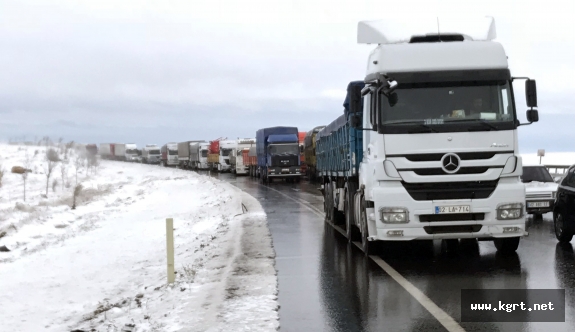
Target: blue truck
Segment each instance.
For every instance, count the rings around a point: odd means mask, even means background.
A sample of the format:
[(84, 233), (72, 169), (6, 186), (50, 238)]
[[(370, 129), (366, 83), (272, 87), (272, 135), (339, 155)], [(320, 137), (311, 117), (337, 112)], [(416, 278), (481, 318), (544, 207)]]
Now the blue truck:
[[(328, 221), (335, 225), (346, 225), (347, 237), (351, 240), (357, 240), (359, 236), (359, 230), (355, 225), (351, 211), (355, 210), (355, 200), (354, 195), (358, 189), (359, 168), (363, 158), (363, 130), (353, 123), (363, 123), (362, 113), (350, 111), (350, 104), (356, 104), (354, 109), (363, 109), (363, 103), (361, 97), (361, 91), (365, 86), (364, 81), (352, 81), (348, 85), (346, 98), (344, 102), (344, 113), (319, 132), (316, 136), (316, 161), (317, 172), (323, 183), (322, 191), (325, 197), (324, 202), (324, 208)], [(340, 188), (345, 188), (345, 190), (336, 190)]]
[(299, 182), (301, 178), (300, 152), (298, 134), (298, 127), (272, 127), (260, 129), (256, 133), (257, 172), (263, 183), (271, 183), (276, 178), (283, 178), (290, 182)]

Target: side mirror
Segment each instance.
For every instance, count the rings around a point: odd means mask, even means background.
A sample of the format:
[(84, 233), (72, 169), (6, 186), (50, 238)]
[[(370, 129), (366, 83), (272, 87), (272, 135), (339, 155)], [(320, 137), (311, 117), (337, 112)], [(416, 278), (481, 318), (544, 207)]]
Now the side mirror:
[(526, 102), (528, 107), (533, 108), (533, 107), (537, 107), (537, 99), (536, 82), (535, 80), (527, 79), (525, 83)]
[(527, 119), (530, 123), (534, 122), (538, 122), (539, 118), (538, 115), (538, 111), (536, 110), (530, 109), (532, 110), (527, 110), (526, 115)]
[(363, 112), (362, 97), (362, 87), (358, 85), (352, 85), (350, 91), (350, 98), (349, 109), (350, 113), (359, 113)]

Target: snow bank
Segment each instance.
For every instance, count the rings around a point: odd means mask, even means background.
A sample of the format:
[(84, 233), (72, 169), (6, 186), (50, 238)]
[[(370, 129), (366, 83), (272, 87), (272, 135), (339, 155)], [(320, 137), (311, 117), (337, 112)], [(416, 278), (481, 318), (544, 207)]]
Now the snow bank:
[[(562, 165), (569, 166), (575, 164), (575, 152), (546, 152), (546, 155), (541, 159), (541, 164), (546, 165)], [(523, 165), (539, 165), (540, 159), (537, 155), (537, 153), (533, 153), (531, 154), (522, 154)]]
[[(103, 161), (94, 174), (80, 173), (79, 180), (86, 188), (82, 201), (76, 210), (69, 209), (70, 189), (54, 193), (45, 198), (45, 176), (34, 171), (42, 161), (38, 157), (29, 176), (29, 194), (25, 205), (17, 207), (24, 197), (18, 193), (22, 184), (18, 174), (7, 174), (0, 192), (0, 226), (6, 233), (0, 240), (10, 251), (0, 253), (0, 305), (2, 312), (0, 331), (69, 331), (73, 330), (94, 331), (219, 331), (233, 327), (234, 331), (268, 331), (278, 329), (277, 277), (274, 265), (274, 254), (265, 214), (257, 201), (231, 185), (191, 172), (145, 165)], [(174, 218), (176, 284), (166, 286), (165, 220), (168, 216)], [(25, 152), (14, 146), (0, 145), (0, 161), (6, 169), (19, 162)]]

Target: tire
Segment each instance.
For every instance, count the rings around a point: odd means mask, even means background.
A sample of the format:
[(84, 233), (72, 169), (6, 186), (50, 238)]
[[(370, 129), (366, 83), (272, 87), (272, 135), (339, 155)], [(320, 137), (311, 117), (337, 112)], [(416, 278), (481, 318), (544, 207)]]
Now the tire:
[(441, 249), (442, 253), (452, 254), (456, 252), (458, 252), (457, 251), (459, 247), (459, 240), (457, 239), (445, 239), (441, 241)]
[(360, 240), (360, 233), (355, 225), (354, 210), (355, 206), (354, 202), (355, 200), (354, 196), (357, 190), (357, 185), (353, 182), (347, 182), (347, 189), (345, 194), (344, 209), (345, 220), (346, 230), (346, 236), (349, 243)]
[(514, 253), (517, 249), (520, 241), (520, 237), (509, 237), (511, 238), (506, 238), (494, 239), (494, 244), (498, 251), (504, 253)]
[(559, 242), (563, 243), (567, 243), (571, 241), (574, 235), (572, 230), (568, 230), (565, 226), (565, 219), (561, 213), (558, 213), (554, 214), (554, 228), (556, 237)]
[(361, 236), (361, 247), (363, 252), (366, 257), (374, 253), (375, 249), (375, 243), (367, 240), (368, 235), (367, 216), (365, 205), (365, 201), (362, 196), (360, 203), (360, 214)]
[(324, 211), (326, 215), (326, 222), (331, 222), (332, 218), (331, 214), (333, 213), (333, 200), (331, 196), (332, 196), (331, 183), (327, 182), (324, 185), (324, 192), (325, 190), (324, 199)]

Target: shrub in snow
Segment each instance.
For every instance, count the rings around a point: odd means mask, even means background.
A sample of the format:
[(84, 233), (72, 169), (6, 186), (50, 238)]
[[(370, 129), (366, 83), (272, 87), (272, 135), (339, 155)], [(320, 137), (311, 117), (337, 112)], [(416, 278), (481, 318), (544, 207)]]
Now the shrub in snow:
[(45, 164), (44, 169), (46, 177), (46, 196), (48, 195), (48, 191), (50, 178), (54, 169), (56, 165), (60, 160), (59, 156), (56, 150), (52, 148), (46, 150), (46, 154), (45, 156), (46, 162), (46, 166)]
[(0, 187), (2, 187), (2, 183), (3, 177), (5, 173), (5, 169), (3, 167), (1, 163), (0, 166)]
[(74, 210), (76, 207), (76, 202), (77, 198), (80, 194), (82, 190), (83, 186), (81, 184), (77, 184), (75, 188), (73, 194), (73, 202), (72, 209)]

